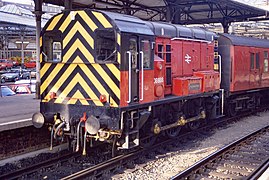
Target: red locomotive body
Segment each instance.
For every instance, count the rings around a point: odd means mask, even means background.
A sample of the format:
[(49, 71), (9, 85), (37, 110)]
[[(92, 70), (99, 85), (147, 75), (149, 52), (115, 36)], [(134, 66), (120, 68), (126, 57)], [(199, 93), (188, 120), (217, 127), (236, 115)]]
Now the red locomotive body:
[(193, 94), (205, 93), (207, 92), (219, 90), (219, 73), (214, 70), (214, 39), (216, 36), (214, 33), (208, 32), (201, 29), (189, 28), (182, 26), (174, 25), (165, 23), (147, 22), (156, 36), (155, 43), (155, 53), (159, 58), (163, 59), (164, 65), (163, 71), (164, 75), (164, 94), (166, 95), (187, 96)]

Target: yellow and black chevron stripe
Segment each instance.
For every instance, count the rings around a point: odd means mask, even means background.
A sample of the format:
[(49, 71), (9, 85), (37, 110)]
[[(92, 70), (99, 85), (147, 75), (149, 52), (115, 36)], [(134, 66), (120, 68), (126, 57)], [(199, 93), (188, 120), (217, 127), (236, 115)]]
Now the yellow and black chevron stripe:
[[(120, 72), (119, 68), (120, 62), (120, 34), (117, 33), (117, 64), (97, 64), (94, 59), (95, 55), (94, 46), (94, 41), (95, 37), (94, 30), (98, 28), (113, 28), (110, 22), (102, 13), (88, 10), (80, 11), (64, 12), (63, 14), (59, 14), (50, 20), (43, 30), (43, 34), (47, 31), (61, 31), (63, 39), (62, 46), (62, 56), (63, 58), (61, 63), (49, 63), (43, 62), (40, 71), (41, 81), (40, 94), (43, 102), (49, 102), (69, 104), (77, 104), (88, 105), (93, 104), (97, 106), (103, 106), (103, 103), (99, 99), (100, 95), (106, 95), (112, 107), (118, 107), (120, 103)], [(50, 92), (54, 92), (58, 95), (54, 99), (50, 99)]]

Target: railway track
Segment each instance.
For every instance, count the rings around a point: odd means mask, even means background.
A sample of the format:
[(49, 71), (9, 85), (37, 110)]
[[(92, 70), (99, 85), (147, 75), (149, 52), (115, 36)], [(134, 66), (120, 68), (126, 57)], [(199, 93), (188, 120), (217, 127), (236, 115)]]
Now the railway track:
[(35, 172), (43, 168), (47, 168), (52, 166), (56, 164), (57, 163), (61, 162), (62, 163), (70, 159), (71, 157), (78, 156), (78, 154), (76, 153), (68, 153), (59, 157), (52, 158), (46, 161), (41, 162), (37, 163), (36, 163), (25, 168), (22, 168), (15, 171), (13, 171), (9, 173), (0, 175), (0, 179), (16, 179), (23, 178), (27, 179), (27, 175)]
[[(183, 134), (175, 139), (162, 139), (155, 145), (149, 149), (144, 149), (140, 148), (136, 150), (124, 155), (120, 155), (114, 158), (111, 157), (108, 153), (102, 152), (100, 156), (92, 157), (87, 157), (89, 162), (98, 162), (96, 163), (92, 163), (88, 167), (84, 166), (79, 168), (73, 168), (77, 170), (67, 170), (71, 167), (73, 167), (75, 161), (76, 161), (72, 154), (63, 157), (59, 157), (43, 162), (39, 163), (35, 165), (6, 174), (0, 176), (0, 179), (12, 179), (20, 177), (24, 177), (28, 178), (35, 177), (39, 178), (44, 176), (43, 174), (39, 175), (40, 172), (44, 172), (46, 168), (51, 167), (56, 165), (58, 169), (66, 169), (68, 173), (63, 173), (55, 178), (57, 179), (61, 178), (66, 179), (79, 179), (87, 177), (88, 178), (110, 177), (110, 175), (115, 174), (124, 170), (122, 169), (129, 169), (134, 167), (134, 162), (138, 157), (149, 156), (156, 154), (160, 151), (161, 147), (166, 147), (170, 142), (170, 144), (176, 140), (181, 140), (185, 138), (189, 138), (192, 136), (197, 136), (197, 133), (202, 132), (208, 132), (213, 129), (215, 129), (211, 127), (219, 127), (227, 124), (232, 121), (236, 121), (235, 118), (223, 118), (217, 122), (204, 127), (199, 128), (194, 132), (190, 131)], [(101, 162), (95, 159), (100, 159), (101, 156), (105, 156)], [(65, 164), (68, 168), (60, 167)], [(96, 154), (92, 149), (91, 153)], [(38, 175), (31, 176), (36, 173)], [(48, 177), (49, 179), (53, 179), (52, 177)], [(70, 171), (72, 173), (70, 176)]]
[(184, 171), (171, 178), (172, 179), (229, 179), (257, 179), (269, 166), (269, 126), (265, 127), (247, 135), (236, 141), (226, 146), (214, 153), (198, 162)]
[[(104, 178), (102, 179), (110, 178), (112, 174), (116, 174), (119, 172), (123, 172), (124, 169), (133, 169), (134, 165), (134, 162), (137, 157), (142, 157), (144, 156), (158, 154), (159, 151), (163, 151), (161, 149), (170, 143), (172, 143), (175, 139), (173, 139), (169, 139), (162, 142), (156, 144), (149, 149), (140, 149), (131, 153), (125, 155), (121, 155), (119, 156), (104, 162), (88, 168), (78, 172), (62, 178), (62, 180), (68, 180), (73, 179), (71, 180), (87, 178), (88, 179), (93, 179)], [(223, 121), (221, 121), (215, 124), (213, 124), (209, 126), (200, 128), (200, 129), (196, 130), (202, 132), (207, 128), (210, 129), (210, 127), (222, 124), (225, 122), (229, 122), (234, 120), (237, 118), (223, 118)], [(194, 132), (188, 132), (176, 138), (177, 139), (182, 139), (190, 137), (190, 135)]]

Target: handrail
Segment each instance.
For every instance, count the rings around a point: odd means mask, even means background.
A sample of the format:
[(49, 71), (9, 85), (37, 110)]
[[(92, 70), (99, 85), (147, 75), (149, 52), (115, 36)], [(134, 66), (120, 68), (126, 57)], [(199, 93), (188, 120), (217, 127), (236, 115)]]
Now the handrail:
[(220, 83), (221, 85), (222, 71), (222, 56), (220, 55), (218, 55), (219, 61), (219, 73), (220, 77), (219, 75), (220, 79)]
[(131, 64), (132, 66), (131, 57), (131, 52), (129, 51), (127, 51), (128, 56), (129, 60), (129, 65), (128, 80), (128, 97), (129, 95), (127, 103), (130, 103), (131, 101)]
[(144, 66), (143, 68), (144, 64), (144, 52), (142, 51), (140, 51), (141, 57), (141, 96), (140, 101), (143, 101), (144, 97)]

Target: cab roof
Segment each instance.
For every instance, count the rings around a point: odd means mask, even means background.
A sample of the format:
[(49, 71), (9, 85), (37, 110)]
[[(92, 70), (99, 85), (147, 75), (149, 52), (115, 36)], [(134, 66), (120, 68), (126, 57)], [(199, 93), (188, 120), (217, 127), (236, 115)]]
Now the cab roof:
[(102, 13), (109, 17), (121, 32), (134, 33), (139, 34), (152, 35), (171, 38), (181, 38), (196, 39), (208, 41), (212, 41), (218, 36), (213, 32), (207, 31), (203, 29), (199, 28), (189, 28), (181, 25), (177, 25), (169, 23), (159, 22), (144, 21), (136, 17), (123, 14), (102, 11)]

